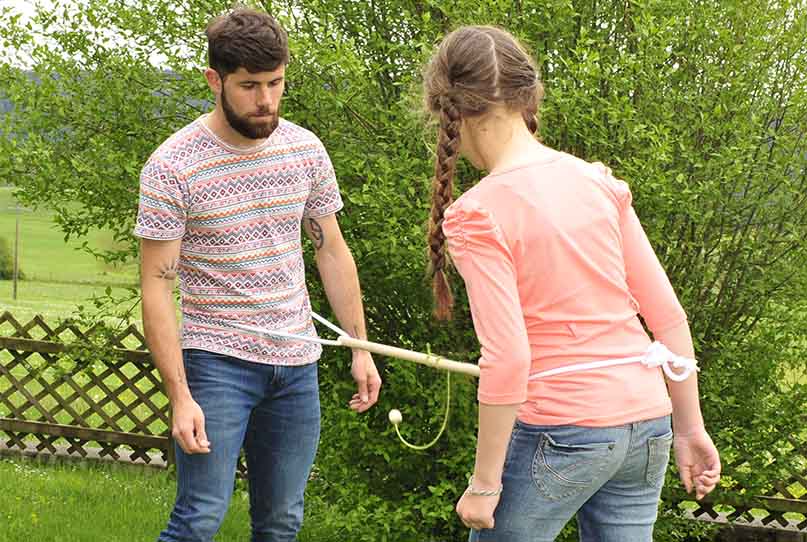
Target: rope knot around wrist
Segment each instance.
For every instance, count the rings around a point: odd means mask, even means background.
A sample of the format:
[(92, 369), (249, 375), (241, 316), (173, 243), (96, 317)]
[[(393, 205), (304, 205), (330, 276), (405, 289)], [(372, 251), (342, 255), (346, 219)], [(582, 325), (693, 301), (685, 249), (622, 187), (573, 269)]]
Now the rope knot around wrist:
[(503, 488), (501, 484), (497, 490), (492, 490), (478, 489), (473, 486), (473, 475), (469, 477), (468, 487), (467, 487), (465, 492), (470, 495), (477, 496), (497, 496), (501, 495)]

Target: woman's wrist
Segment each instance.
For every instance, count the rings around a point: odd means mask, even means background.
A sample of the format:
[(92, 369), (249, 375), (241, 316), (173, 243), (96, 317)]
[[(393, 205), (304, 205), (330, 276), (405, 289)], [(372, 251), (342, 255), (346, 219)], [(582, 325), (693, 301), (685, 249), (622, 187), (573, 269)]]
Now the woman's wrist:
[(496, 489), (501, 485), (502, 481), (501, 482), (502, 474), (501, 469), (480, 469), (478, 464), (471, 475), (470, 480), (473, 480), (476, 487), (486, 489)]
[(698, 434), (706, 432), (705, 426), (702, 420), (701, 422), (687, 425), (681, 424), (673, 424), (673, 432), (676, 437), (689, 437)]
[(498, 496), (501, 494), (503, 487), (501, 482), (495, 485), (487, 484), (483, 484), (475, 480), (473, 474), (469, 479), (468, 485), (465, 492), (470, 495), (481, 496)]

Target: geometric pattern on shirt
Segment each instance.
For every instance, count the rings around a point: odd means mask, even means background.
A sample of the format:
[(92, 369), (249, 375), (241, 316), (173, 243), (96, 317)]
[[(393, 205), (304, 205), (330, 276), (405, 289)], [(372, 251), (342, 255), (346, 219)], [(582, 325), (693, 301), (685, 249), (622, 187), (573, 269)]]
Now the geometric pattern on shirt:
[(246, 150), (229, 148), (197, 120), (172, 135), (154, 152), (143, 168), (140, 178), (140, 199), (135, 234), (148, 239), (182, 239), (179, 269), (183, 319), (182, 342), (184, 348), (199, 348), (264, 363), (293, 365), (316, 361), (321, 351), (320, 345), (260, 336), (235, 328), (230, 324), (241, 323), (311, 335), (317, 334), (311, 322), (301, 243), (301, 221), (306, 217), (316, 217), (334, 213), (343, 207), (331, 162), (321, 142), (312, 133), (282, 118), (276, 130), (261, 146)]

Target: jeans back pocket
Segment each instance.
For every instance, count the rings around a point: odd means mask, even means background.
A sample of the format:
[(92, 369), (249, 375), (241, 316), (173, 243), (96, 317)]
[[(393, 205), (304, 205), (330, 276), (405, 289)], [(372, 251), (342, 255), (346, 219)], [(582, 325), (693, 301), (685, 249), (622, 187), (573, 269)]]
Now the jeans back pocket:
[(664, 435), (648, 438), (648, 459), (646, 469), (646, 482), (651, 486), (657, 488), (662, 487), (670, 456), (670, 451), (673, 438), (673, 433), (670, 431)]
[(602, 442), (579, 444), (557, 443), (549, 433), (542, 433), (533, 461), (532, 472), (534, 481), (539, 490), (550, 500), (557, 500), (570, 497), (589, 487), (610, 463), (615, 445), (615, 442)]

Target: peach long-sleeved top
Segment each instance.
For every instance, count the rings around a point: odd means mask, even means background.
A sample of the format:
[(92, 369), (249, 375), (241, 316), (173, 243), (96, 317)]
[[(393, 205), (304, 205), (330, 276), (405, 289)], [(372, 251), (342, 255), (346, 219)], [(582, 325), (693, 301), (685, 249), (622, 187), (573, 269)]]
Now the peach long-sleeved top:
[(685, 322), (686, 315), (635, 214), (629, 188), (600, 163), (592, 164), (561, 152), (549, 151), (529, 164), (485, 177), (447, 208), (443, 225), (451, 258), (465, 281), (475, 328), (481, 347), (478, 401), (488, 404), (522, 403), (517, 416), (526, 423), (540, 425), (612, 426), (663, 416), (672, 410), (661, 369), (634, 363), (531, 379), (529, 375), (567, 365), (643, 355), (651, 341), (636, 315), (640, 312), (652, 334)]

